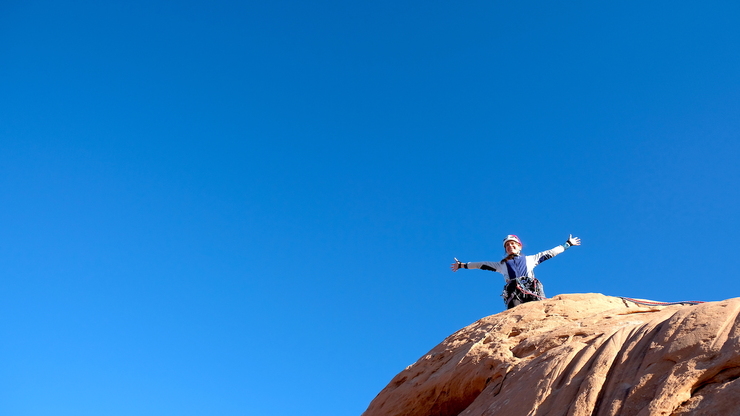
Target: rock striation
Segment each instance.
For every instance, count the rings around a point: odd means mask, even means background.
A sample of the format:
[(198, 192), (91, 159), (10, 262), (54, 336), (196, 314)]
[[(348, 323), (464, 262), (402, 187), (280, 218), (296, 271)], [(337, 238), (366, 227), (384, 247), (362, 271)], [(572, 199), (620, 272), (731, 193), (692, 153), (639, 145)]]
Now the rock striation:
[(596, 294), (568, 294), (537, 302), (528, 303), (482, 319), (453, 334), (395, 377), (370, 404), (363, 416), (481, 416), (486, 415), (529, 416), (539, 415), (600, 416), (699, 416), (740, 415), (740, 298), (694, 305), (644, 306), (624, 299)]

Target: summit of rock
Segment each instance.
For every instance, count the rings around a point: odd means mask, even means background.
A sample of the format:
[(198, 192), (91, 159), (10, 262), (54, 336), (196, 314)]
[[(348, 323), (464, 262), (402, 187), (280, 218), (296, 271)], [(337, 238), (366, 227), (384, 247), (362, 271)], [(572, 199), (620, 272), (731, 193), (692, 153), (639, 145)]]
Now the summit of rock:
[(740, 395), (740, 298), (690, 305), (645, 306), (622, 298), (593, 294), (568, 294), (537, 302), (527, 303), (480, 320), (456, 332), (393, 378), (370, 404), (363, 416), (470, 416), (497, 415), (516, 416), (555, 415), (590, 416), (623, 415), (656, 416), (740, 415), (737, 399)]

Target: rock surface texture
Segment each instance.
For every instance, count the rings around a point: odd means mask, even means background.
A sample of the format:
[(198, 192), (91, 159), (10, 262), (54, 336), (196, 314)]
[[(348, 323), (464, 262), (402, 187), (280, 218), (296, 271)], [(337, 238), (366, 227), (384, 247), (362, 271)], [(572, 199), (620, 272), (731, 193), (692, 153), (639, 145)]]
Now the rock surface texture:
[(363, 416), (473, 416), (484, 415), (531, 416), (535, 415), (710, 416), (740, 415), (740, 298), (700, 304), (647, 307), (619, 298), (595, 294), (570, 294), (530, 303), (482, 319), (455, 333), (395, 377), (371, 403)]

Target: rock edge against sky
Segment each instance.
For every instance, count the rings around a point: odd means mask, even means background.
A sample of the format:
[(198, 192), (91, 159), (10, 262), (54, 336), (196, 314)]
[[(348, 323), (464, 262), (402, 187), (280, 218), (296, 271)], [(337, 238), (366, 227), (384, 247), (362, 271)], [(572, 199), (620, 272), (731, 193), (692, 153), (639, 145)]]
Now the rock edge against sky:
[(644, 306), (623, 299), (596, 294), (567, 294), (543, 301), (529, 303), (482, 319), (456, 332), (396, 376), (370, 404), (363, 416), (389, 416), (568, 415), (646, 415), (688, 416), (693, 415), (740, 415), (740, 380), (740, 329), (738, 325), (740, 298), (694, 305)]

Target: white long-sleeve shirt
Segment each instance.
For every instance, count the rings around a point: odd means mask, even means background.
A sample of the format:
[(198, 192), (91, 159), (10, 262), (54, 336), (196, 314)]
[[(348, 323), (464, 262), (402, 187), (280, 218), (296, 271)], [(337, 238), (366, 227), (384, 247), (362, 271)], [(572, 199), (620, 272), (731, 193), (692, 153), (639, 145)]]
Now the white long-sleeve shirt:
[(562, 253), (571, 246), (567, 243), (533, 255), (520, 255), (506, 261), (493, 262), (489, 261), (479, 262), (471, 262), (465, 263), (465, 267), (469, 269), (479, 269), (499, 272), (504, 276), (506, 283), (518, 277), (535, 277), (534, 272), (534, 268), (543, 262), (554, 257)]

